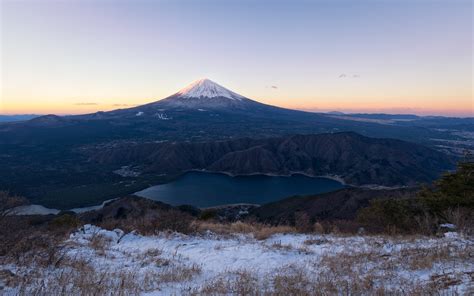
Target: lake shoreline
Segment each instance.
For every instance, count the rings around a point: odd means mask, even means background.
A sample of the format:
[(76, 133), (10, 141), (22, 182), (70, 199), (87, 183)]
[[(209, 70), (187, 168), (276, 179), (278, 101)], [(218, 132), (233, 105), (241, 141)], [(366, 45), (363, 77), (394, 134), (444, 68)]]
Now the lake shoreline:
[(238, 204), (256, 204), (260, 205), (297, 195), (302, 196), (329, 192), (348, 187), (338, 176), (313, 176), (303, 172), (292, 172), (288, 174), (271, 174), (258, 172), (250, 174), (234, 174), (226, 172), (203, 170), (187, 170), (176, 181), (149, 187), (134, 194), (138, 196), (160, 201), (175, 206), (186, 204), (202, 209), (219, 206), (230, 206)]
[[(332, 180), (338, 182), (344, 187), (348, 187), (365, 188), (374, 190), (397, 189), (404, 188), (408, 186), (397, 186), (389, 187), (375, 184), (358, 186), (356, 185), (346, 183), (342, 177), (337, 175), (315, 175), (299, 171), (291, 172), (287, 174), (264, 173), (258, 172), (247, 174), (235, 174), (223, 171), (213, 171), (202, 169), (194, 169), (192, 170), (188, 170), (178, 175), (167, 183), (158, 184), (149, 186), (131, 194), (139, 197), (151, 199), (151, 198), (145, 196), (137, 195), (137, 193), (152, 187), (171, 183), (188, 173), (196, 172), (200, 173), (217, 174), (225, 175), (233, 178), (238, 177), (260, 176), (275, 177), (291, 177), (296, 175), (300, 175), (311, 178), (316, 178)], [(39, 204), (33, 204), (19, 207), (16, 212), (17, 215), (47, 215), (51, 214), (55, 215), (63, 211), (72, 211), (78, 213), (82, 213), (88, 211), (93, 211), (102, 208), (106, 203), (119, 198), (118, 196), (117, 198), (109, 199), (95, 205), (64, 210), (53, 208), (49, 208)], [(252, 203), (229, 203), (214, 206), (196, 207), (202, 209), (206, 209), (224, 207), (230, 207), (242, 205), (255, 205), (259, 206), (262, 204)]]
[(232, 177), (258, 176), (281, 177), (290, 177), (296, 175), (302, 175), (307, 177), (316, 178), (323, 178), (332, 180), (340, 183), (345, 186), (358, 187), (358, 186), (347, 184), (345, 180), (341, 177), (337, 175), (315, 175), (304, 172), (298, 171), (291, 172), (287, 174), (283, 174), (267, 173), (258, 172), (246, 174), (234, 174), (229, 172), (223, 171), (212, 171), (204, 169), (195, 169), (191, 170), (188, 170), (179, 176), (181, 176), (189, 172), (200, 172), (204, 173), (223, 174)]

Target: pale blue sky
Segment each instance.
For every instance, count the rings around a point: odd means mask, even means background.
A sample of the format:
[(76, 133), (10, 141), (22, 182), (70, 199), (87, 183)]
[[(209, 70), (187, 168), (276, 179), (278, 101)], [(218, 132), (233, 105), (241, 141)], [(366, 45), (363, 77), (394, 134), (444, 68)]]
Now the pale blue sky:
[(451, 0), (447, 1), (337, 1), (108, 1), (15, 1), (1, 0), (2, 15), (2, 80), (2, 103), (0, 113), (78, 113), (117, 108), (114, 104), (135, 105), (166, 97), (196, 79), (207, 77), (243, 95), (263, 102), (286, 107), (317, 110), (380, 111), (409, 113), (470, 115), (473, 111), (472, 84), (472, 1)]

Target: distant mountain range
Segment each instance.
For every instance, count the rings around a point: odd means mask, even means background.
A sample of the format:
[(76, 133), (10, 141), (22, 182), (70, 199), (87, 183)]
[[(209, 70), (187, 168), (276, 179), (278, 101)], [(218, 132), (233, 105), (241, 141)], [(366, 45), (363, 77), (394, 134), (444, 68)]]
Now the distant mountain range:
[[(314, 113), (282, 108), (260, 103), (233, 92), (208, 79), (203, 79), (195, 82), (167, 98), (136, 107), (82, 115), (68, 116), (45, 115), (28, 121), (0, 124), (0, 144), (46, 144), (50, 143), (79, 145), (116, 140), (186, 140), (197, 141), (236, 138), (241, 137), (272, 137), (293, 134), (309, 134), (348, 131), (354, 131), (366, 136), (384, 138), (388, 137), (417, 142), (434, 147), (443, 146), (439, 148), (451, 153), (459, 154), (459, 150), (449, 148), (456, 144), (462, 150), (465, 137), (455, 131), (468, 131), (474, 133), (474, 118), (428, 118), (424, 117), (376, 114), (372, 115), (330, 113)], [(440, 144), (439, 139), (450, 141)]]
[(0, 115), (0, 123), (3, 122), (7, 122), (24, 121), (29, 120), (38, 117), (42, 115), (28, 114), (19, 114), (17, 115)]
[[(445, 154), (460, 156), (466, 148), (474, 150), (474, 118), (430, 118), (411, 116), (387, 115), (328, 114), (299, 111), (263, 104), (240, 95), (207, 79), (195, 82), (167, 98), (136, 107), (89, 114), (69, 116), (46, 115), (23, 121), (0, 123), (0, 190), (9, 190), (54, 207), (83, 206), (140, 190), (150, 184), (170, 181), (173, 174), (192, 169), (202, 169), (239, 174), (265, 173), (284, 174), (299, 172), (315, 175), (340, 175), (350, 184), (406, 185), (430, 181), (452, 165), (452, 157)], [(114, 173), (120, 166), (138, 166), (143, 174), (122, 176)], [(387, 138), (414, 142), (429, 147), (393, 140)]]

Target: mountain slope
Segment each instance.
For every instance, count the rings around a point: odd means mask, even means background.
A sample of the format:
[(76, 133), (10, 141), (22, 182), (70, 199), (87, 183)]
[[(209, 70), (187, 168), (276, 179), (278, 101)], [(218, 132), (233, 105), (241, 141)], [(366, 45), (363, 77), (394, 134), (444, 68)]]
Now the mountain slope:
[(370, 201), (376, 199), (391, 199), (413, 197), (417, 191), (413, 188), (393, 189), (374, 190), (366, 188), (346, 188), (337, 191), (315, 195), (307, 196), (297, 196), (262, 205), (251, 210), (250, 215), (258, 221), (270, 224), (280, 224), (289, 223), (294, 225), (295, 221), (295, 213), (306, 213), (310, 221), (339, 220), (350, 220), (355, 219), (358, 210), (369, 205)]
[(212, 142), (183, 142), (179, 143), (171, 142), (139, 144), (126, 144), (92, 148), (86, 152), (91, 161), (106, 164), (141, 166), (144, 172), (160, 174), (165, 173), (177, 173), (189, 170), (204, 170), (241, 175), (258, 173), (286, 175), (296, 172), (317, 176), (324, 175), (339, 175), (348, 183), (358, 185), (375, 185), (391, 186), (414, 185), (420, 182), (430, 182), (446, 170), (452, 168), (453, 161), (444, 154), (417, 144), (397, 140), (369, 138), (355, 133), (337, 133), (335, 134), (299, 135), (280, 138), (260, 139), (242, 139)]
[(57, 146), (71, 145), (76, 146), (87, 144), (120, 140), (189, 140), (193, 141), (216, 140), (245, 137), (273, 137), (292, 134), (303, 134), (348, 131), (354, 131), (366, 136), (377, 137), (389, 137), (432, 145), (436, 145), (433, 139), (444, 139), (448, 140), (461, 138), (445, 130), (413, 126), (402, 126), (395, 124), (383, 124), (377, 121), (355, 120), (351, 117), (294, 110), (263, 104), (240, 95), (205, 78), (195, 82), (167, 98), (136, 107), (96, 113), (61, 117), (52, 115), (42, 116), (30, 121), (0, 124), (0, 145), (49, 145), (53, 143)]
[[(194, 111), (200, 113), (205, 112), (234, 113), (243, 113), (247, 115), (259, 115), (265, 117), (269, 113), (279, 112), (283, 114), (288, 113), (307, 113), (302, 111), (290, 110), (260, 103), (245, 97), (234, 92), (208, 79), (201, 79), (192, 83), (169, 97), (147, 104), (131, 108), (107, 112), (104, 112), (103, 115), (112, 117), (117, 116), (122, 116), (157, 117), (166, 113), (169, 119), (177, 112), (179, 113), (183, 111), (190, 112)], [(207, 116), (210, 114), (203, 113)]]

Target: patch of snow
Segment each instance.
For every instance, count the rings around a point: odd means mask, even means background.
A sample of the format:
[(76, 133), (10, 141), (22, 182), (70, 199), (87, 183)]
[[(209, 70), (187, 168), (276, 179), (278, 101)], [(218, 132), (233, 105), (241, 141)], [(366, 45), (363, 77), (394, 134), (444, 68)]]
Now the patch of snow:
[(171, 120), (172, 118), (167, 116), (165, 113), (156, 113), (155, 116), (156, 116), (161, 120)]
[(52, 214), (54, 215), (58, 214), (61, 210), (55, 209), (47, 208), (41, 205), (37, 205), (34, 204), (30, 205), (21, 206), (14, 208), (11, 214), (13, 215), (17, 215), (21, 216), (22, 215), (48, 215)]
[(179, 91), (176, 95), (185, 98), (195, 98), (208, 97), (206, 98), (222, 97), (227, 98), (232, 100), (236, 100), (241, 101), (244, 97), (236, 93), (231, 91), (216, 83), (208, 79), (201, 79), (192, 83), (188, 86)]
[[(254, 284), (259, 288), (266, 286), (264, 281), (282, 272), (289, 267), (297, 268), (309, 276), (331, 274), (324, 260), (331, 257), (334, 263), (341, 258), (341, 264), (348, 264), (343, 258), (352, 262), (343, 270), (349, 274), (340, 274), (341, 278), (355, 274), (354, 280), (363, 278), (364, 273), (372, 274), (373, 286), (404, 291), (407, 285), (427, 285), (441, 275), (452, 275), (456, 277), (452, 285), (442, 287), (438, 294), (468, 294), (471, 287), (469, 274), (474, 269), (474, 262), (470, 259), (457, 261), (454, 265), (452, 258), (436, 262), (429, 268), (413, 268), (406, 263), (409, 259), (405, 254), (421, 256), (432, 249), (449, 247), (456, 250), (465, 248), (472, 244), (471, 240), (459, 236), (438, 238), (399, 239), (374, 236), (349, 236), (294, 234), (276, 234), (264, 240), (256, 240), (252, 235), (238, 234), (222, 236), (209, 232), (199, 235), (187, 235), (175, 233), (160, 233), (154, 236), (142, 236), (134, 232), (126, 234), (120, 229), (110, 231), (88, 224), (71, 234), (65, 245), (65, 257), (86, 261), (97, 271), (120, 270), (134, 275), (134, 280), (145, 286), (151, 275), (159, 279), (161, 273), (167, 273), (171, 268), (196, 266), (201, 270), (189, 277), (167, 282), (161, 282), (155, 286), (148, 285), (144, 292), (148, 295), (187, 295), (191, 291), (197, 291), (205, 285), (220, 277), (226, 282), (238, 273), (248, 271), (257, 280)], [(94, 249), (93, 240), (101, 237), (109, 241), (100, 252)], [(38, 283), (47, 283), (48, 273), (62, 273), (61, 267), (34, 274), (45, 277)], [(7, 287), (6, 293), (15, 291), (16, 287)], [(12, 271), (15, 266), (9, 266)]]
[(71, 211), (77, 213), (81, 213), (98, 210), (104, 207), (106, 203), (113, 201), (119, 198), (113, 198), (115, 199), (110, 199), (105, 201), (98, 205), (86, 207), (74, 208), (69, 211)]
[[(109, 239), (112, 243), (109, 251), (113, 256), (98, 257), (96, 263), (98, 268), (120, 268), (124, 266), (131, 269), (139, 269), (142, 263), (133, 261), (150, 250), (157, 249), (161, 251), (160, 257), (167, 260), (177, 261), (188, 266), (200, 266), (202, 273), (188, 282), (173, 283), (163, 286), (161, 291), (155, 292), (172, 295), (181, 293), (182, 289), (197, 288), (201, 287), (204, 282), (223, 274), (229, 276), (234, 272), (245, 270), (251, 271), (256, 278), (263, 278), (274, 275), (284, 266), (295, 266), (312, 273), (318, 273), (321, 267), (320, 260), (325, 256), (336, 256), (340, 254), (354, 254), (368, 252), (375, 252), (382, 262), (388, 256), (402, 256), (402, 251), (423, 249), (427, 249), (446, 244), (465, 244), (456, 234), (439, 239), (420, 239), (413, 241), (400, 241), (383, 238), (358, 236), (346, 237), (294, 234), (276, 234), (262, 241), (255, 240), (251, 235), (236, 235), (229, 237), (223, 237), (209, 232), (205, 235), (197, 236), (189, 236), (175, 233), (171, 234), (162, 233), (156, 236), (142, 236), (135, 233), (124, 234), (119, 230), (108, 231), (92, 225), (85, 225), (82, 229), (71, 235), (70, 241), (84, 245), (71, 251), (74, 256), (90, 256), (87, 245), (95, 235), (101, 235)], [(455, 266), (448, 264), (435, 265), (430, 269), (414, 270), (400, 265), (393, 275), (397, 278), (391, 278), (390, 284), (403, 287), (405, 281), (414, 278), (422, 282), (430, 280), (433, 275), (448, 272), (461, 272), (474, 267), (471, 262)], [(319, 242), (314, 244), (307, 244), (308, 239)], [(143, 272), (157, 267), (150, 266), (144, 268)], [(463, 283), (457, 289), (462, 292), (465, 287)]]
[(448, 238), (453, 239), (459, 238), (459, 234), (456, 232), (446, 232), (445, 234), (444, 232), (444, 237)]
[[(16, 215), (20, 216), (25, 215), (51, 215), (49, 214), (56, 215), (62, 211), (58, 209), (48, 208), (41, 205), (32, 204), (32, 205), (19, 206), (13, 209), (10, 215)], [(98, 205), (86, 207), (74, 208), (66, 211), (71, 211), (77, 213), (81, 213), (98, 210), (104, 207), (105, 204), (109, 202), (118, 199), (116, 198), (110, 199), (105, 201)]]
[(136, 116), (141, 116), (145, 113), (141, 111), (139, 112), (138, 113), (137, 111)]
[(443, 223), (445, 224), (441, 224), (440, 227), (443, 228), (452, 229), (456, 229), (456, 226), (454, 224), (448, 223)]

